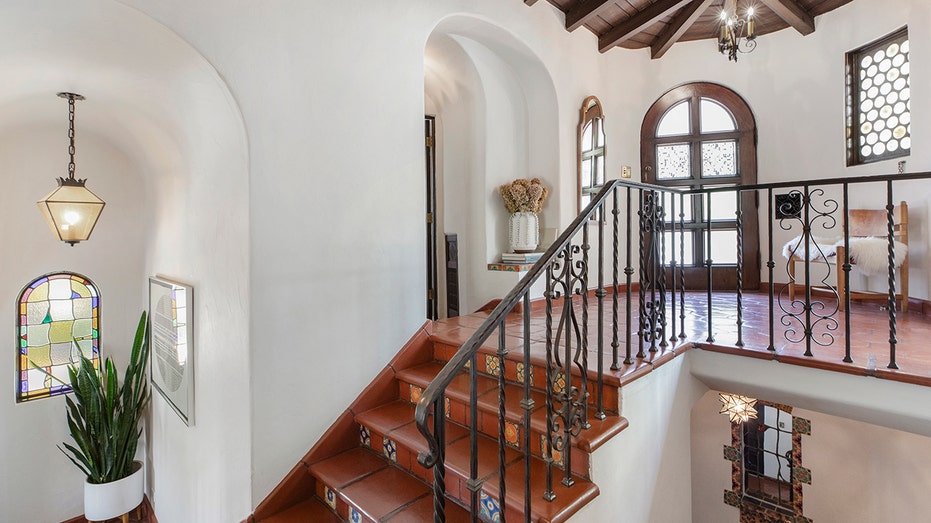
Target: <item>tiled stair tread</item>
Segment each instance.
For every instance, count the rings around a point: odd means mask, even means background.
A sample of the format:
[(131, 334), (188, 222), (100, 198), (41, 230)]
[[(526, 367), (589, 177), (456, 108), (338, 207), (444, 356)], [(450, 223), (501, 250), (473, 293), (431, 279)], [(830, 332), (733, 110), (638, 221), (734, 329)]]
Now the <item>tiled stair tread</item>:
[[(434, 517), (433, 510), (433, 496), (430, 495), (420, 499), (402, 511), (396, 514), (386, 521), (389, 523), (421, 523), (433, 521)], [(445, 506), (446, 523), (467, 523), (471, 521), (468, 511), (455, 503), (447, 499)]]
[[(556, 498), (549, 502), (543, 499), (542, 494), (545, 489), (545, 465), (542, 461), (534, 459), (531, 463), (531, 512), (535, 515), (534, 520), (540, 523), (560, 523), (565, 521), (600, 494), (598, 487), (590, 481), (574, 477), (575, 483), (572, 487), (565, 487), (561, 481), (563, 475), (561, 470), (553, 469), (553, 488)], [(510, 509), (522, 514), (524, 510), (524, 498), (525, 484), (524, 464), (522, 460), (509, 466), (506, 470), (506, 504)], [(495, 476), (486, 480), (483, 489), (495, 498), (499, 496), (499, 479), (496, 473)]]
[(392, 513), (397, 512), (423, 497), (429, 497), (431, 491), (424, 483), (398, 468), (394, 467), (387, 467), (341, 489), (339, 493), (340, 497), (367, 517), (375, 521), (381, 521)]
[(377, 455), (361, 446), (341, 453), (335, 456), (309, 466), (310, 473), (332, 489), (340, 489), (347, 485), (388, 467), (387, 463)]
[[(620, 387), (624, 382), (624, 371), (615, 371), (610, 369), (611, 363), (611, 357), (609, 353), (605, 353), (603, 362), (604, 370), (604, 384), (614, 387)], [(522, 343), (515, 343), (515, 337), (509, 337), (510, 342), (506, 360), (516, 362), (523, 362)], [(445, 336), (443, 331), (430, 336), (431, 341), (459, 347), (464, 341), (459, 341), (453, 337)], [(588, 353), (588, 377), (593, 380), (597, 379), (597, 352), (590, 349)], [(543, 369), (546, 365), (546, 358), (542, 351), (536, 351), (532, 349), (530, 356), (531, 365)], [(497, 347), (492, 345), (481, 345), (478, 350), (478, 354), (497, 354)], [(580, 375), (578, 370), (574, 365), (572, 369), (575, 376)], [(611, 351), (610, 342), (606, 340), (606, 351)], [(622, 342), (621, 353), (621, 359), (623, 359), (624, 346)], [(450, 358), (441, 358), (444, 364)], [(485, 343), (496, 343), (493, 339)], [(532, 343), (542, 343), (539, 341), (532, 341)]]
[[(452, 472), (463, 478), (470, 479), (470, 459), (471, 455), (469, 438), (463, 438), (447, 445), (445, 457), (445, 465), (448, 473)], [(479, 432), (477, 440), (478, 468), (477, 478), (488, 477), (496, 473), (499, 467), (499, 446), (497, 441)], [(521, 458), (522, 453), (510, 447), (505, 447), (505, 463), (510, 464)]]
[[(605, 420), (598, 420), (590, 415), (591, 428), (585, 430), (573, 441), (577, 447), (588, 452), (594, 451), (614, 435), (628, 426), (626, 418), (609, 414)], [(523, 396), (523, 385), (507, 383), (505, 388), (506, 418), (517, 423), (523, 420), (523, 408), (519, 406)], [(433, 380), (441, 369), (442, 365), (435, 363), (427, 363), (406, 371), (399, 372), (399, 379), (412, 382), (417, 385), (424, 386)], [(546, 432), (545, 395), (532, 388), (531, 395), (535, 403), (531, 418), (531, 430), (541, 434)], [(498, 409), (497, 382), (490, 378), (483, 378), (491, 383), (491, 388), (478, 396), (477, 407), (484, 412), (496, 413)], [(466, 387), (465, 394), (448, 394), (451, 399), (468, 405), (469, 401)], [(465, 384), (468, 385), (467, 375), (463, 374), (466, 379)]]
[[(426, 441), (417, 428), (414, 419), (415, 405), (400, 399), (377, 408), (357, 415), (355, 419), (359, 423), (373, 430), (390, 438), (411, 451), (415, 456), (420, 452), (428, 449)], [(448, 444), (468, 436), (469, 432), (467, 428), (447, 420), (446, 427), (446, 440)], [(429, 423), (432, 430), (432, 415)], [(397, 417), (391, 419), (388, 414)]]
[[(396, 375), (399, 380), (417, 385), (425, 389), (436, 377), (443, 368), (443, 364), (432, 362), (423, 364), (400, 371)], [(464, 403), (468, 403), (470, 395), (470, 381), (468, 373), (461, 373), (455, 377), (446, 390), (446, 396)], [(481, 394), (496, 387), (498, 382), (481, 374), (476, 379), (477, 394)]]
[(283, 511), (261, 520), (257, 523), (305, 523), (309, 522), (320, 523), (341, 523), (340, 518), (335, 514), (322, 502), (316, 498), (311, 498), (289, 508)]

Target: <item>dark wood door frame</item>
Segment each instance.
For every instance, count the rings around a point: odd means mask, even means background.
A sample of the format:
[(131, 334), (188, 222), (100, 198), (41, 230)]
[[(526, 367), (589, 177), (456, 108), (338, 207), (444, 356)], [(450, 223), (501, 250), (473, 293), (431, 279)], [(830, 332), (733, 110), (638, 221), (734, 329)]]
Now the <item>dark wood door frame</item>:
[[(647, 111), (641, 129), (641, 154), (642, 180), (647, 183), (677, 187), (707, 187), (725, 185), (747, 185), (756, 183), (757, 175), (756, 142), (757, 132), (754, 117), (748, 104), (735, 92), (721, 85), (704, 82), (694, 82), (676, 87), (662, 95)], [(688, 179), (657, 182), (655, 168), (656, 145), (666, 143), (696, 143), (712, 138), (707, 134), (701, 135), (699, 124), (699, 103), (701, 98), (712, 99), (724, 105), (734, 116), (738, 131), (714, 133), (713, 140), (736, 140), (738, 144), (738, 176), (709, 179)], [(747, 290), (760, 288), (760, 268), (758, 198), (756, 192), (745, 192), (741, 197), (743, 240), (743, 254), (742, 287)], [(656, 129), (663, 115), (673, 106), (687, 99), (691, 100), (691, 132), (687, 135), (656, 138)], [(695, 264), (684, 269), (688, 289), (707, 289), (707, 269), (704, 263), (703, 241), (693, 241)], [(712, 265), (712, 286), (717, 289), (735, 289), (737, 284), (736, 265)], [(701, 165), (700, 147), (692, 147), (692, 165)], [(733, 220), (712, 222), (712, 228), (733, 228)], [(704, 223), (695, 221), (691, 228), (704, 228)], [(701, 211), (701, 204), (695, 207), (696, 214)]]
[(436, 213), (436, 169), (435, 146), (435, 116), (425, 115), (426, 203), (426, 264), (427, 268), (426, 275), (426, 315), (428, 319), (434, 320), (438, 319), (437, 268)]

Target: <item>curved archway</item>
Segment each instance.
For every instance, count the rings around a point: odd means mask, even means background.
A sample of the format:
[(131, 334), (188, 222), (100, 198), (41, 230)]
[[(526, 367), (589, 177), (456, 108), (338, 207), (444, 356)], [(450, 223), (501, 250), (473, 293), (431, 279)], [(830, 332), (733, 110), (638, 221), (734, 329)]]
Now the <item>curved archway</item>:
[[(425, 45), (425, 111), (437, 117), (438, 230), (459, 233), (461, 311), (472, 312), (515, 284), (514, 275), (487, 270), (488, 264), (497, 262), (508, 247), (506, 230), (507, 214), (497, 191), (499, 186), (516, 178), (539, 177), (558, 194), (561, 182), (558, 171), (559, 157), (557, 98), (552, 78), (545, 66), (529, 47), (508, 31), (482, 19), (467, 15), (455, 15), (444, 18), (436, 26)], [(561, 210), (559, 199), (553, 198), (547, 202), (541, 217), (541, 226), (557, 227)], [(441, 310), (445, 302), (443, 271), (440, 271)]]
[[(170, 520), (188, 520), (191, 514), (212, 513), (223, 520), (234, 520), (251, 509), (250, 438), (218, 439), (217, 434), (251, 435), (249, 387), (227, 388), (228, 382), (250, 383), (249, 314), (249, 231), (249, 165), (247, 136), (240, 111), (224, 80), (204, 57), (176, 34), (140, 11), (111, 0), (70, 3), (41, 0), (0, 5), (0, 65), (5, 73), (0, 92), (0, 175), (6, 182), (1, 210), (4, 236), (16, 246), (18, 255), (8, 258), (0, 283), (12, 289), (36, 273), (65, 269), (92, 275), (107, 299), (102, 351), (120, 365), (126, 361), (139, 311), (146, 307), (145, 280), (158, 272), (196, 285), (198, 294), (197, 364), (212, 371), (198, 375), (198, 431), (192, 432), (177, 424), (172, 411), (156, 394), (146, 435), (147, 485), (160, 495), (153, 499), (160, 517)], [(0, 520), (64, 520), (82, 512), (81, 473), (48, 449), (69, 438), (60, 402), (52, 400), (24, 406), (2, 401), (0, 438), (10, 450), (8, 465), (18, 471), (18, 479), (0, 490)], [(76, 172), (107, 204), (91, 240), (69, 249), (52, 239), (33, 202), (49, 191), (67, 164), (67, 108), (55, 95), (59, 91), (79, 92), (87, 98), (76, 107)], [(215, 502), (191, 497), (201, 481), (220, 486)], [(12, 298), (0, 301), (0, 313), (12, 319)], [(224, 304), (224, 314), (208, 314), (206, 304)], [(7, 383), (5, 390), (13, 391), (12, 373), (3, 373)], [(187, 456), (199, 456), (196, 470)]]

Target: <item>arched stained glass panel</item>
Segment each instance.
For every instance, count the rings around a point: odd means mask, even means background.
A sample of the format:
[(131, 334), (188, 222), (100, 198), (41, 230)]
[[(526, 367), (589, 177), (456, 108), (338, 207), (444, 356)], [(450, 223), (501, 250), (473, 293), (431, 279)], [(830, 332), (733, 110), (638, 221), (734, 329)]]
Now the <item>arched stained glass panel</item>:
[(69, 272), (47, 274), (29, 283), (22, 291), (17, 302), (17, 354), (16, 361), (18, 382), (16, 400), (20, 402), (67, 393), (71, 391), (68, 381), (68, 366), (79, 362), (81, 354), (93, 361), (95, 368), (99, 368), (99, 295), (96, 287), (87, 277)]

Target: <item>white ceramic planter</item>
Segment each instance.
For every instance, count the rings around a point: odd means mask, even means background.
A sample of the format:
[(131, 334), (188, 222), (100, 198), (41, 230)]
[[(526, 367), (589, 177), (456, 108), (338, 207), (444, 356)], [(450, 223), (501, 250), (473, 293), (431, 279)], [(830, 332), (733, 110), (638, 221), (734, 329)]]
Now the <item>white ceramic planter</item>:
[(133, 473), (125, 478), (113, 482), (102, 484), (93, 484), (85, 481), (84, 494), (84, 502), (85, 518), (90, 521), (103, 521), (117, 517), (130, 512), (142, 503), (144, 491), (144, 477), (142, 463), (138, 461), (133, 461)]
[(511, 214), (509, 221), (509, 242), (511, 250), (516, 253), (527, 253), (534, 252), (539, 243), (539, 222), (537, 214), (529, 212), (518, 212)]

